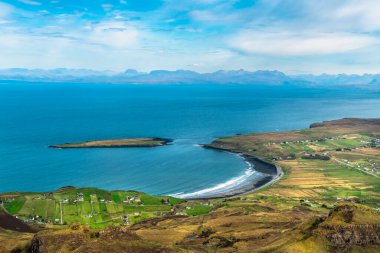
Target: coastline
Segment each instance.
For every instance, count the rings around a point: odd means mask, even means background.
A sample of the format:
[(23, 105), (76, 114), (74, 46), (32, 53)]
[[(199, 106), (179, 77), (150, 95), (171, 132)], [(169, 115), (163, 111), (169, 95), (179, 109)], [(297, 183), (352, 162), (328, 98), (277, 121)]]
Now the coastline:
[[(270, 163), (259, 158), (258, 157), (241, 153), (237, 153), (230, 150), (215, 147), (208, 145), (200, 145), (201, 147), (222, 152), (227, 152), (238, 156), (246, 162), (249, 166), (245, 174), (247, 176), (242, 176), (234, 178), (226, 182), (213, 187), (190, 193), (182, 194), (174, 194), (170, 196), (181, 198), (188, 200), (203, 200), (233, 197), (253, 192), (275, 183), (282, 178), (283, 174), (284, 174), (280, 166)], [(258, 172), (262, 175), (257, 175)]]

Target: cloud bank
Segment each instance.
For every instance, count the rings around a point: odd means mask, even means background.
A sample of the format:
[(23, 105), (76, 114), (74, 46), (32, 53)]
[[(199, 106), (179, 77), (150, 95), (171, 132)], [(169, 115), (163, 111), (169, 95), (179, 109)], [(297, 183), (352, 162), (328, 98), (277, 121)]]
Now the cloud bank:
[(380, 65), (380, 17), (378, 13), (380, 2), (369, 0), (323, 0), (319, 1), (263, 0), (185, 0), (180, 2), (173, 0), (136, 0), (122, 1), (118, 0), (98, 1), (20, 0), (16, 1), (0, 0), (0, 68), (24, 67), (29, 68), (83, 68), (120, 70), (128, 68), (135, 68), (147, 71), (154, 69), (188, 69), (205, 72), (221, 69), (279, 69), (289, 73), (335, 73), (342, 72), (353, 73), (378, 72)]

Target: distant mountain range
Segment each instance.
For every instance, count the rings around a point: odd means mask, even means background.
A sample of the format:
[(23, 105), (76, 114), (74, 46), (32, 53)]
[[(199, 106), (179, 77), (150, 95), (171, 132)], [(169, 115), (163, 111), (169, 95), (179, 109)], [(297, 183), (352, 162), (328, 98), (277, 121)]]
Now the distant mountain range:
[(287, 75), (278, 71), (254, 71), (238, 70), (226, 71), (222, 70), (211, 73), (202, 73), (186, 70), (178, 70), (174, 71), (162, 70), (155, 70), (148, 73), (130, 69), (124, 72), (102, 71), (98, 71), (86, 69), (67, 69), (63, 68), (47, 70), (39, 69), (31, 69), (15, 68), (0, 70), (0, 80), (5, 81), (46, 82), (63, 82), (86, 83), (110, 83), (133, 84), (230, 84), (275, 85), (288, 85), (318, 87), (329, 87), (333, 88), (346, 87), (380, 90), (380, 74), (346, 75), (348, 74), (329, 75), (325, 74), (319, 75)]

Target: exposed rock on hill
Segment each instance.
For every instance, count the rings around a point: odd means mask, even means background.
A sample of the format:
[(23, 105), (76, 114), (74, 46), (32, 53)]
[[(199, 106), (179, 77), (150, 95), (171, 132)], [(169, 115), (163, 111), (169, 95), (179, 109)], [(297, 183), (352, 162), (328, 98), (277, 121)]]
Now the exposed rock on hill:
[(380, 214), (366, 207), (352, 204), (345, 204), (336, 207), (330, 214), (326, 220), (318, 226), (318, 228), (314, 231), (314, 235), (327, 240), (331, 247), (333, 252), (349, 252), (351, 247), (356, 245), (357, 246), (380, 245)]

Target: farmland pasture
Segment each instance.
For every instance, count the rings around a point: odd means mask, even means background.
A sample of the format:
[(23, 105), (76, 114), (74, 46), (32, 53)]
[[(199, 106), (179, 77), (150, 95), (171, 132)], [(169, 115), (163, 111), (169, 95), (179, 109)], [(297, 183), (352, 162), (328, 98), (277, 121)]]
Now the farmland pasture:
[[(121, 224), (121, 216), (126, 215), (131, 216), (131, 224), (147, 217), (154, 217), (160, 212), (167, 213), (171, 211), (172, 207), (172, 203), (180, 203), (184, 201), (171, 197), (159, 197), (151, 196), (147, 194), (133, 191), (113, 191), (111, 192), (94, 188), (77, 188), (69, 187), (60, 189), (55, 192), (45, 193), (20, 193), (10, 200), (6, 202), (4, 206), (9, 213), (13, 214), (26, 221), (31, 222), (60, 224), (62, 212), (62, 222), (65, 224), (70, 224), (74, 222), (79, 222), (83, 224), (88, 224), (97, 228), (107, 226), (110, 224)], [(131, 203), (123, 201), (128, 196), (141, 199), (141, 202), (136, 203), (132, 201)], [(82, 195), (84, 199), (80, 199)], [(169, 200), (169, 205), (166, 201)]]

